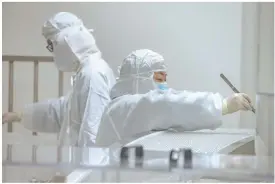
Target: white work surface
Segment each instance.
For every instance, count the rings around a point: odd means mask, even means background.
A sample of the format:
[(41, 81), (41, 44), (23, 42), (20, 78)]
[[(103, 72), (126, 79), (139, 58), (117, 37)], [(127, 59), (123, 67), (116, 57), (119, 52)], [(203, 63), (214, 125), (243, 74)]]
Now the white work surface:
[[(211, 130), (204, 130), (192, 132), (185, 132), (163, 131), (154, 133), (140, 138), (127, 144), (127, 146), (134, 145), (141, 145), (147, 150), (165, 151), (177, 148), (183, 148), (187, 147), (192, 148), (193, 152), (204, 153), (213, 153), (228, 154), (240, 147), (250, 142), (254, 141), (255, 135), (255, 131), (250, 129), (222, 129)], [(174, 173), (164, 173), (150, 172), (146, 171), (144, 172), (122, 171), (120, 174), (120, 182), (181, 182), (182, 178), (178, 175)], [(101, 172), (97, 171), (90, 172), (86, 170), (76, 170), (68, 176), (68, 180), (72, 182), (97, 182), (101, 181), (102, 177)], [(116, 172), (108, 172), (104, 174), (105, 182), (112, 182), (116, 181)], [(199, 180), (196, 178), (188, 178), (191, 180), (195, 179), (197, 183), (198, 182), (215, 182), (215, 180)]]
[(190, 132), (179, 132), (167, 131), (157, 132), (143, 137), (131, 142), (129, 145), (142, 144), (146, 150), (158, 150), (160, 151), (165, 150), (170, 150), (176, 148), (186, 148), (184, 147), (192, 148), (193, 152), (204, 153), (216, 153), (227, 154), (239, 147), (249, 142), (254, 141), (255, 135), (255, 130), (251, 129), (224, 129), (220, 128), (215, 130), (205, 130)]
[[(138, 139), (128, 144), (129, 145), (142, 144), (146, 150), (156, 150), (161, 151), (187, 147), (192, 148), (194, 152), (205, 153), (219, 153), (226, 154), (243, 145), (254, 140), (255, 130), (233, 129), (217, 129), (215, 130), (204, 130), (193, 132), (182, 132), (166, 131), (156, 132)], [(143, 172), (138, 173), (129, 171), (124, 171), (120, 173), (120, 181), (126, 182), (168, 182), (179, 181), (180, 177), (176, 174), (167, 173)], [(55, 170), (49, 170), (49, 168), (42, 168), (35, 171), (36, 168), (23, 168), (29, 174), (22, 172), (22, 167), (12, 168), (6, 169), (4, 173), (6, 181), (29, 181), (33, 175), (34, 176), (40, 179), (49, 179), (55, 172)], [(103, 177), (100, 171), (95, 171), (91, 172), (86, 170), (76, 170), (67, 176), (67, 182), (99, 182)], [(24, 138), (19, 135), (13, 134), (5, 137), (6, 139), (3, 145), (3, 160), (6, 156), (6, 144), (17, 143), (29, 143), (38, 144), (43, 142), (43, 145), (53, 145), (55, 141), (53, 139), (43, 140), (36, 137), (28, 138)], [(41, 150), (37, 152), (38, 159), (49, 160), (49, 161), (56, 160), (56, 150), (52, 150), (51, 153), (46, 153)], [(28, 160), (31, 159), (31, 147), (27, 148), (24, 150), (20, 150), (15, 154), (13, 154), (13, 158), (23, 159), (22, 156)], [(116, 177), (114, 172), (105, 173), (105, 181), (114, 182)]]
[[(146, 150), (169, 150), (177, 148), (189, 147), (193, 149), (194, 152), (205, 153), (222, 153), (226, 154), (243, 145), (254, 140), (254, 130), (234, 129), (217, 129), (215, 130), (204, 130), (193, 132), (182, 132), (166, 131), (156, 132), (138, 139), (128, 144), (129, 145), (142, 144)], [(49, 170), (49, 168), (42, 168), (37, 170), (37, 168), (24, 168), (24, 170), (28, 172), (22, 172), (22, 167), (13, 168), (11, 167), (3, 173), (7, 175), (3, 177), (8, 181), (29, 181), (33, 175), (34, 176), (40, 179), (49, 179), (55, 172), (55, 170)], [(178, 181), (178, 175), (169, 173), (142, 172), (140, 173), (126, 171), (121, 173), (120, 181), (126, 181), (131, 182), (138, 181), (142, 182), (147, 181), (154, 182), (162, 182), (166, 181), (169, 182)], [(35, 137), (23, 137), (14, 133), (9, 135), (5, 135), (5, 139), (3, 143), (3, 159), (6, 159), (6, 144), (26, 143), (39, 145), (54, 145), (56, 140), (52, 138), (46, 139)], [(67, 176), (68, 181), (89, 182), (99, 182), (102, 178), (101, 172), (97, 171), (89, 172), (91, 171), (76, 170)], [(24, 150), (17, 150), (19, 151), (13, 154), (13, 158), (27, 160), (31, 159), (31, 147), (27, 146)], [(51, 153), (40, 151), (37, 152), (37, 158), (51, 161), (56, 160), (56, 150), (52, 150)], [(106, 181), (115, 181), (115, 173), (110, 172), (106, 174)], [(4, 173), (12, 171), (12, 173)]]

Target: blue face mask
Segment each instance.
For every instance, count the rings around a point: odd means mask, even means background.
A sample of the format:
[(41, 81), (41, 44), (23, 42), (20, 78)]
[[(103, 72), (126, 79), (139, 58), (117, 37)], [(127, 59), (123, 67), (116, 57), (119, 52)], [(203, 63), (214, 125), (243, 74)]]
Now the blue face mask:
[(162, 82), (164, 83), (156, 83), (158, 89), (163, 90), (168, 90), (169, 88), (166, 82)]

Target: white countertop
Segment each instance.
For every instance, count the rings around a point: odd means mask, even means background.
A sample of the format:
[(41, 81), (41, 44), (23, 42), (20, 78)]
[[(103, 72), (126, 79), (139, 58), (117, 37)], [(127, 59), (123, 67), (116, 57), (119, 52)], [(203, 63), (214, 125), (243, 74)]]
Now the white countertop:
[(144, 145), (145, 149), (152, 150), (158, 150), (160, 151), (187, 147), (192, 148), (194, 152), (205, 153), (223, 153), (225, 154), (246, 143), (254, 140), (255, 136), (255, 130), (251, 129), (224, 129), (220, 129), (212, 130), (203, 130), (191, 132), (181, 132), (165, 131), (153, 133), (149, 135), (140, 138), (130, 143), (131, 145), (135, 144), (139, 144)]

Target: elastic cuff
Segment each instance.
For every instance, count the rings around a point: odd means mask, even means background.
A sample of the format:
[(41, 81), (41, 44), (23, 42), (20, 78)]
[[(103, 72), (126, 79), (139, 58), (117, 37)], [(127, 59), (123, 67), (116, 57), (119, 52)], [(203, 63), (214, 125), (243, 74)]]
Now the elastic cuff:
[(228, 114), (227, 100), (225, 99), (223, 99), (222, 106), (222, 115), (224, 115)]

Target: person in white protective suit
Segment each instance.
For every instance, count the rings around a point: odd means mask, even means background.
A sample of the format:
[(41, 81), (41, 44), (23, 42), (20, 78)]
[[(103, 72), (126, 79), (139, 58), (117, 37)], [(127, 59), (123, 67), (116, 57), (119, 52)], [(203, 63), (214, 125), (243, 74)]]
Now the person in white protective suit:
[(103, 114), (96, 139), (96, 146), (113, 146), (117, 144), (124, 144), (149, 133), (153, 130), (163, 130), (173, 128), (179, 128), (186, 131), (193, 131), (203, 129), (216, 129), (222, 124), (222, 115), (230, 114), (240, 110), (251, 110), (251, 101), (247, 95), (241, 93), (232, 95), (227, 98), (223, 98), (219, 93), (205, 92), (177, 91), (167, 87), (166, 79), (166, 66), (164, 62), (164, 58), (159, 54), (150, 50), (144, 49), (133, 52), (125, 58), (120, 68), (120, 73), (117, 82), (111, 90), (111, 96), (112, 100)]
[(4, 122), (11, 122), (20, 121), (24, 126), (32, 131), (37, 132), (59, 133), (59, 145), (69, 145), (83, 147), (93, 146), (100, 121), (105, 108), (110, 101), (110, 90), (116, 81), (112, 70), (106, 62), (102, 58), (101, 53), (96, 44), (94, 37), (90, 32), (83, 24), (82, 20), (70, 13), (64, 12), (59, 12), (45, 22), (42, 29), (42, 33), (48, 44), (47, 49), (54, 54), (54, 62), (59, 70), (63, 72), (73, 72), (72, 83), (72, 89), (67, 96), (57, 99), (45, 100), (47, 101), (31, 104), (26, 106), (23, 112), (17, 113), (13, 112), (5, 113), (3, 117)]

